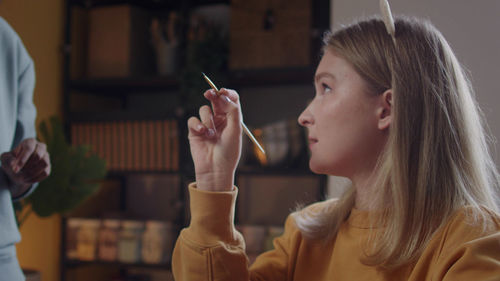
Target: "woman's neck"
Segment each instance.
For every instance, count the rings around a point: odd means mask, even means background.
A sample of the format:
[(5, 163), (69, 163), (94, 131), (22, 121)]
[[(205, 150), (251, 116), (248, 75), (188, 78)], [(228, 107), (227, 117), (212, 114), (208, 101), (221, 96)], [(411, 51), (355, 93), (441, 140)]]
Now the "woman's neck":
[(372, 170), (365, 173), (359, 173), (352, 177), (351, 180), (356, 193), (355, 198), (355, 208), (360, 210), (364, 210), (368, 211), (378, 209), (380, 208), (376, 186), (376, 173)]

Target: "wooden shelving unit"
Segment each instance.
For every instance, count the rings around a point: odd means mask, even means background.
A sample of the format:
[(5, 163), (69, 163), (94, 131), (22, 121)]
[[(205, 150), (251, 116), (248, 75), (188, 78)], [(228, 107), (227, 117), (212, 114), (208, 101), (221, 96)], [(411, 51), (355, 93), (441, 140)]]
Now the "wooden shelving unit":
[[(231, 1), (199, 0), (186, 0), (180, 1), (166, 0), (69, 0), (66, 3), (66, 21), (63, 89), (64, 93), (64, 114), (68, 136), (70, 136), (71, 125), (76, 123), (174, 119), (178, 121), (179, 155), (179, 171), (109, 171), (108, 179), (125, 183), (128, 177), (146, 175), (165, 175), (178, 176), (180, 180), (180, 200), (186, 201), (185, 190), (188, 182), (193, 180), (194, 174), (189, 154), (186, 123), (189, 112), (183, 106), (185, 99), (181, 94), (180, 75), (163, 76), (155, 75), (144, 75), (136, 77), (106, 78), (90, 78), (82, 77), (74, 78), (71, 72), (75, 49), (72, 42), (73, 28), (72, 24), (74, 9), (89, 10), (93, 8), (124, 4), (134, 5), (147, 9), (154, 15), (172, 9), (186, 16), (192, 8), (206, 4), (229, 4)], [(306, 67), (226, 71), (227, 84), (223, 86), (240, 90), (245, 89), (286, 86), (311, 85), (315, 70), (315, 65)], [(61, 281), (67, 280), (67, 271), (90, 266), (97, 266), (119, 268), (122, 272), (132, 267), (159, 269), (170, 269), (170, 264), (154, 265), (141, 263), (131, 264), (117, 262), (81, 261), (66, 258), (67, 218), (63, 218), (61, 257)], [(315, 177), (307, 168), (307, 162), (300, 165), (271, 167), (241, 166), (237, 171), (237, 177), (246, 176)], [(144, 95), (176, 100), (177, 104), (170, 110), (134, 110), (135, 103), (130, 97)], [(311, 0), (313, 4), (314, 20), (312, 24), (312, 34), (320, 34), (329, 26), (329, 1)], [(81, 98), (118, 100), (119, 107), (106, 110), (91, 108), (87, 111), (73, 109), (72, 98), (77, 95)], [(324, 192), (326, 178), (319, 175), (318, 200)], [(189, 214), (184, 209), (177, 220), (180, 228), (184, 226)], [(314, 52), (312, 61), (316, 61), (319, 43), (317, 38), (311, 45)], [(124, 208), (127, 200), (123, 196), (120, 200), (120, 208)]]

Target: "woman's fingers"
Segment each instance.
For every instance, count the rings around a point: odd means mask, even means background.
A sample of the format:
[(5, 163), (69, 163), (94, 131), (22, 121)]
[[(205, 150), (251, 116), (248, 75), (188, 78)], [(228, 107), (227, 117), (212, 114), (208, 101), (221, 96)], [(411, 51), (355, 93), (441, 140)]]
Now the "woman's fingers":
[(213, 90), (209, 90), (204, 93), (205, 97), (210, 101), (212, 105), (213, 115), (216, 120), (217, 125), (217, 120), (221, 119), (220, 116), (223, 116), (223, 119), (228, 120), (231, 124), (236, 125), (240, 123), (242, 119), (241, 114), (239, 103), (239, 97), (236, 91), (223, 88), (217, 93)]
[(198, 118), (194, 117), (190, 117), (188, 120), (189, 136), (199, 136), (205, 134), (205, 133), (207, 129), (201, 122)]
[(235, 126), (239, 126), (243, 119), (242, 118), (242, 114), (240, 108), (239, 101), (239, 97), (236, 91), (228, 89), (222, 88), (219, 92), (221, 95), (219, 100), (221, 100), (225, 103), (227, 104), (228, 108), (226, 116), (227, 116), (227, 120), (233, 124)]
[(215, 115), (229, 113), (227, 112), (238, 110), (239, 106), (237, 93), (233, 90), (228, 90), (223, 88), (216, 93), (214, 90), (209, 90), (205, 92), (204, 96), (212, 103), (212, 107)]
[(238, 104), (239, 100), (239, 96), (235, 90), (228, 89), (224, 88), (222, 88), (219, 92), (220, 94), (228, 97), (233, 103)]
[(208, 99), (209, 100), (211, 100), (217, 97), (218, 96), (215, 90), (211, 89), (209, 89), (204, 92), (204, 97)]
[[(197, 137), (202, 136), (210, 138), (215, 136), (215, 130), (213, 126), (214, 125), (208, 126), (206, 125), (199, 119), (195, 117), (191, 117), (188, 119), (188, 123), (189, 133), (188, 137), (199, 136)], [(212, 123), (213, 125), (213, 120)]]
[(207, 129), (207, 136), (211, 137), (215, 135), (215, 128), (213, 116), (211, 108), (207, 105), (203, 105), (205, 106), (200, 107), (199, 113), (200, 119), (203, 124)]
[(188, 120), (189, 136), (203, 136), (209, 138), (217, 136), (217, 128), (224, 123), (228, 121), (238, 127), (240, 127), (241, 113), (239, 107), (239, 98), (237, 93), (233, 90), (221, 89), (217, 94), (213, 89), (205, 91), (204, 95), (211, 103), (212, 107), (205, 105), (199, 108), (199, 118), (192, 117)]

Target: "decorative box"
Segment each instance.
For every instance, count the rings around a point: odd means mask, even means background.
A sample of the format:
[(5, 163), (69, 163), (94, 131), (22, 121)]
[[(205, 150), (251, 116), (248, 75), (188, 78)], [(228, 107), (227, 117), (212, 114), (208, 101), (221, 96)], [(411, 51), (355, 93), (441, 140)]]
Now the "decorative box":
[(149, 32), (151, 21), (150, 17), (147, 12), (138, 7), (127, 5), (115, 5), (92, 8), (89, 15), (88, 54), (87, 76), (92, 78), (115, 77), (124, 77), (145, 75), (154, 71), (154, 51), (151, 44), (150, 32)]
[(244, 69), (265, 68), (296, 67), (309, 66), (311, 62), (311, 56), (312, 4), (311, 0), (258, 0), (254, 1), (238, 0), (231, 0), (230, 49), (229, 67), (234, 70)]

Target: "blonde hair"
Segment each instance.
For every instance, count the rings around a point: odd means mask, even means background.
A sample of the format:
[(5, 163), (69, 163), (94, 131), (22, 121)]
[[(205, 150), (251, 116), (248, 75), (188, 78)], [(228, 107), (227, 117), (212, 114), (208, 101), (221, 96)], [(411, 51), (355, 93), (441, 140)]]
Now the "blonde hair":
[[(388, 35), (383, 22), (378, 19), (365, 20), (346, 27), (333, 34), (325, 34), (325, 48), (348, 61), (365, 81), (371, 94), (378, 95), (389, 89), (393, 89), (392, 106), (392, 118), (387, 145), (378, 160), (376, 189), (383, 200), (383, 214), (377, 222), (386, 225), (382, 233), (373, 235), (370, 249), (362, 259), (365, 264), (393, 268), (414, 261), (421, 253), (435, 232), (444, 225), (453, 213), (467, 205), (473, 210), (472, 221), (478, 223), (486, 219), (485, 208), (497, 212), (500, 202), (496, 202), (499, 179), (496, 167), (489, 153), (482, 115), (474, 99), (472, 89), (463, 70), (447, 42), (438, 30), (428, 22), (410, 18), (397, 17), (395, 21), (396, 31), (396, 44)], [(342, 223), (347, 219), (354, 205), (355, 191), (352, 187), (336, 202), (316, 213), (298, 211), (293, 214), (297, 225), (305, 237), (317, 239), (333, 239)]]

